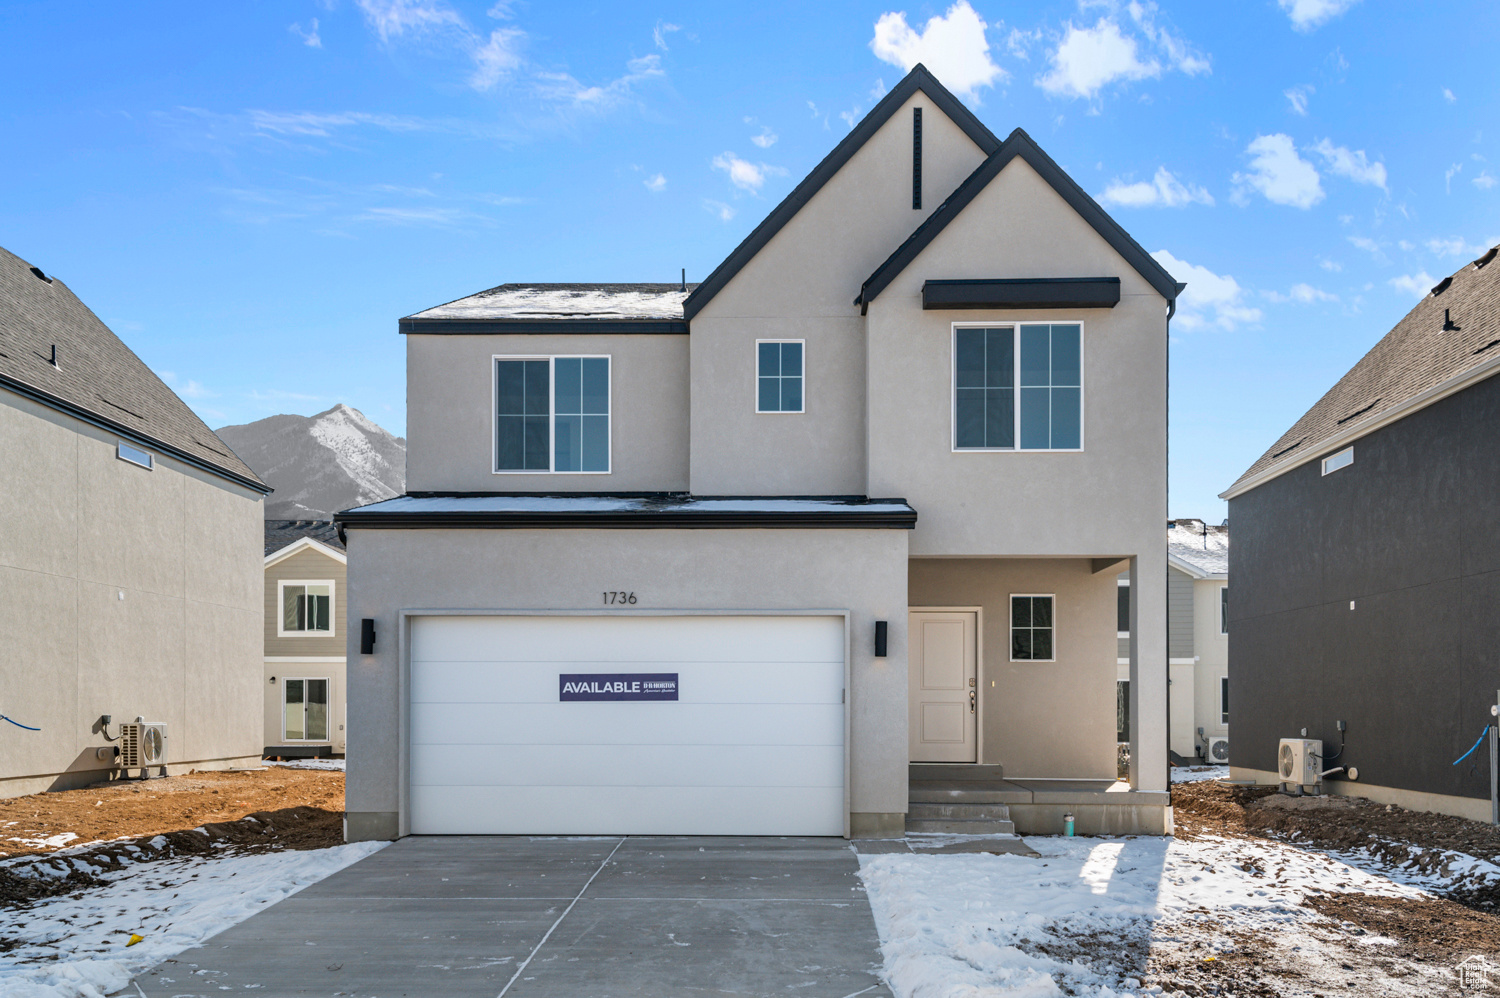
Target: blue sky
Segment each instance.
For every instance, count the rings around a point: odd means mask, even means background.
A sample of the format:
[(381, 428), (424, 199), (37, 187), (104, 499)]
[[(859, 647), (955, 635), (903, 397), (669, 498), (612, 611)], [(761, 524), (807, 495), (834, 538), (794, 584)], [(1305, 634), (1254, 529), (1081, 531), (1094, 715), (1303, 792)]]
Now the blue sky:
[(485, 4), (446, 0), (301, 0), (250, 4), (88, 5), (10, 2), (0, 8), (1, 245), (63, 279), (214, 426), (349, 402), (398, 434), (404, 432), (404, 354), (397, 317), (509, 280), (662, 280), (703, 278), (914, 61), (922, 60), (999, 134), (1021, 125), (1189, 288), (1172, 328), (1171, 514), (1223, 517), (1222, 491), (1440, 278), (1500, 239), (1500, 104), (1493, 74), (1500, 17), (1494, 4), (1415, 4), (1361, 0), (1253, 0), (1243, 3), (831, 3)]

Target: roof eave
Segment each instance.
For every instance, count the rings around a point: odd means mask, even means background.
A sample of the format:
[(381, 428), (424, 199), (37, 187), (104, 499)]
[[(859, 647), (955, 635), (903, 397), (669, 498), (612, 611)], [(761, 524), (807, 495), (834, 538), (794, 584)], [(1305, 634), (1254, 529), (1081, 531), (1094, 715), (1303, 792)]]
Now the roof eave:
[(466, 335), (575, 333), (610, 334), (622, 333), (645, 334), (686, 334), (690, 331), (686, 320), (666, 318), (628, 319), (561, 318), (557, 319), (441, 318), (410, 316), (399, 320), (399, 334)]
[(267, 569), (296, 554), (303, 550), (311, 549), (328, 556), (343, 564), (347, 564), (347, 555), (312, 537), (305, 536), (297, 539), (265, 556), (263, 567)]

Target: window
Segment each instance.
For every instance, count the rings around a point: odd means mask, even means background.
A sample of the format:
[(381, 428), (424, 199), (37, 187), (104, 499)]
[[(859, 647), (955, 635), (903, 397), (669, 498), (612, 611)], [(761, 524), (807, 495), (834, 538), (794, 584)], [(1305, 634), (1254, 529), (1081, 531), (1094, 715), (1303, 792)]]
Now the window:
[(297, 678), (283, 680), (284, 720), (284, 739), (290, 741), (329, 741), (328, 706), (328, 678)]
[(1228, 634), (1228, 586), (1220, 588), (1221, 598), (1220, 602), (1221, 634)]
[(1053, 595), (1011, 595), (1011, 661), (1055, 661), (1054, 642)]
[(1227, 677), (1221, 677), (1221, 723), (1225, 724), (1229, 724), (1229, 681)]
[(1082, 325), (1075, 323), (982, 327), (955, 326), (954, 349), (954, 449), (961, 450), (1082, 450)]
[(120, 441), (117, 446), (117, 458), (138, 465), (149, 470), (154, 468), (154, 459), (152, 453), (127, 443)]
[(1129, 697), (1130, 681), (1117, 681), (1117, 742), (1126, 742), (1130, 741), (1129, 708), (1130, 704)]
[(1322, 476), (1352, 465), (1354, 458), (1354, 448), (1350, 446), (1322, 460)]
[(757, 354), (757, 413), (800, 413), (804, 411), (804, 341), (772, 341), (758, 340), (756, 344)]
[(1117, 636), (1122, 637), (1128, 636), (1130, 628), (1130, 587), (1128, 583), (1122, 583), (1117, 586), (1118, 593), (1117, 600)]
[(608, 473), (610, 469), (610, 357), (602, 356), (495, 358), (495, 473)]
[(333, 595), (334, 583), (330, 580), (311, 580), (307, 581), (283, 581), (279, 583), (281, 614), (278, 636), (298, 636), (305, 635), (330, 636), (334, 634), (333, 613)]

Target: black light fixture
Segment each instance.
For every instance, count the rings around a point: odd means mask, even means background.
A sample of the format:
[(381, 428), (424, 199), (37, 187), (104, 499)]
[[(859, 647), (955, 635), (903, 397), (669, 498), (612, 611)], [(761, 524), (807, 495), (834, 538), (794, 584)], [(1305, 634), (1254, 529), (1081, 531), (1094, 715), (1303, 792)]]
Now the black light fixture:
[(874, 656), (882, 658), (887, 657), (888, 633), (888, 622), (884, 620), (875, 621)]
[(374, 653), (375, 641), (375, 622), (373, 618), (363, 618), (361, 622), (361, 654), (370, 655)]

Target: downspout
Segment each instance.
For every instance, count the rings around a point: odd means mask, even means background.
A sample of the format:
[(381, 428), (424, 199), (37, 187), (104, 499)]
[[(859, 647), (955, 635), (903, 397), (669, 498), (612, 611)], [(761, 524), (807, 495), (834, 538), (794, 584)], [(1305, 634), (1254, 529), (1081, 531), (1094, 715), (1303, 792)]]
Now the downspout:
[[(1170, 599), (1168, 594), (1168, 612), (1163, 616), (1164, 636), (1164, 648), (1168, 659), (1166, 673), (1166, 746), (1168, 750), (1166, 757), (1168, 806), (1173, 807), (1171, 772), (1171, 684), (1170, 627), (1168, 622)], [(1170, 322), (1175, 313), (1177, 298), (1186, 287), (1186, 283), (1177, 283), (1175, 295), (1169, 300), (1166, 321), (1166, 408), (1167, 431), (1165, 436), (1167, 452), (1168, 491), (1170, 487)], [(1170, 590), (1170, 569), (1167, 581)], [(1165, 515), (1157, 522), (1165, 522)]]

